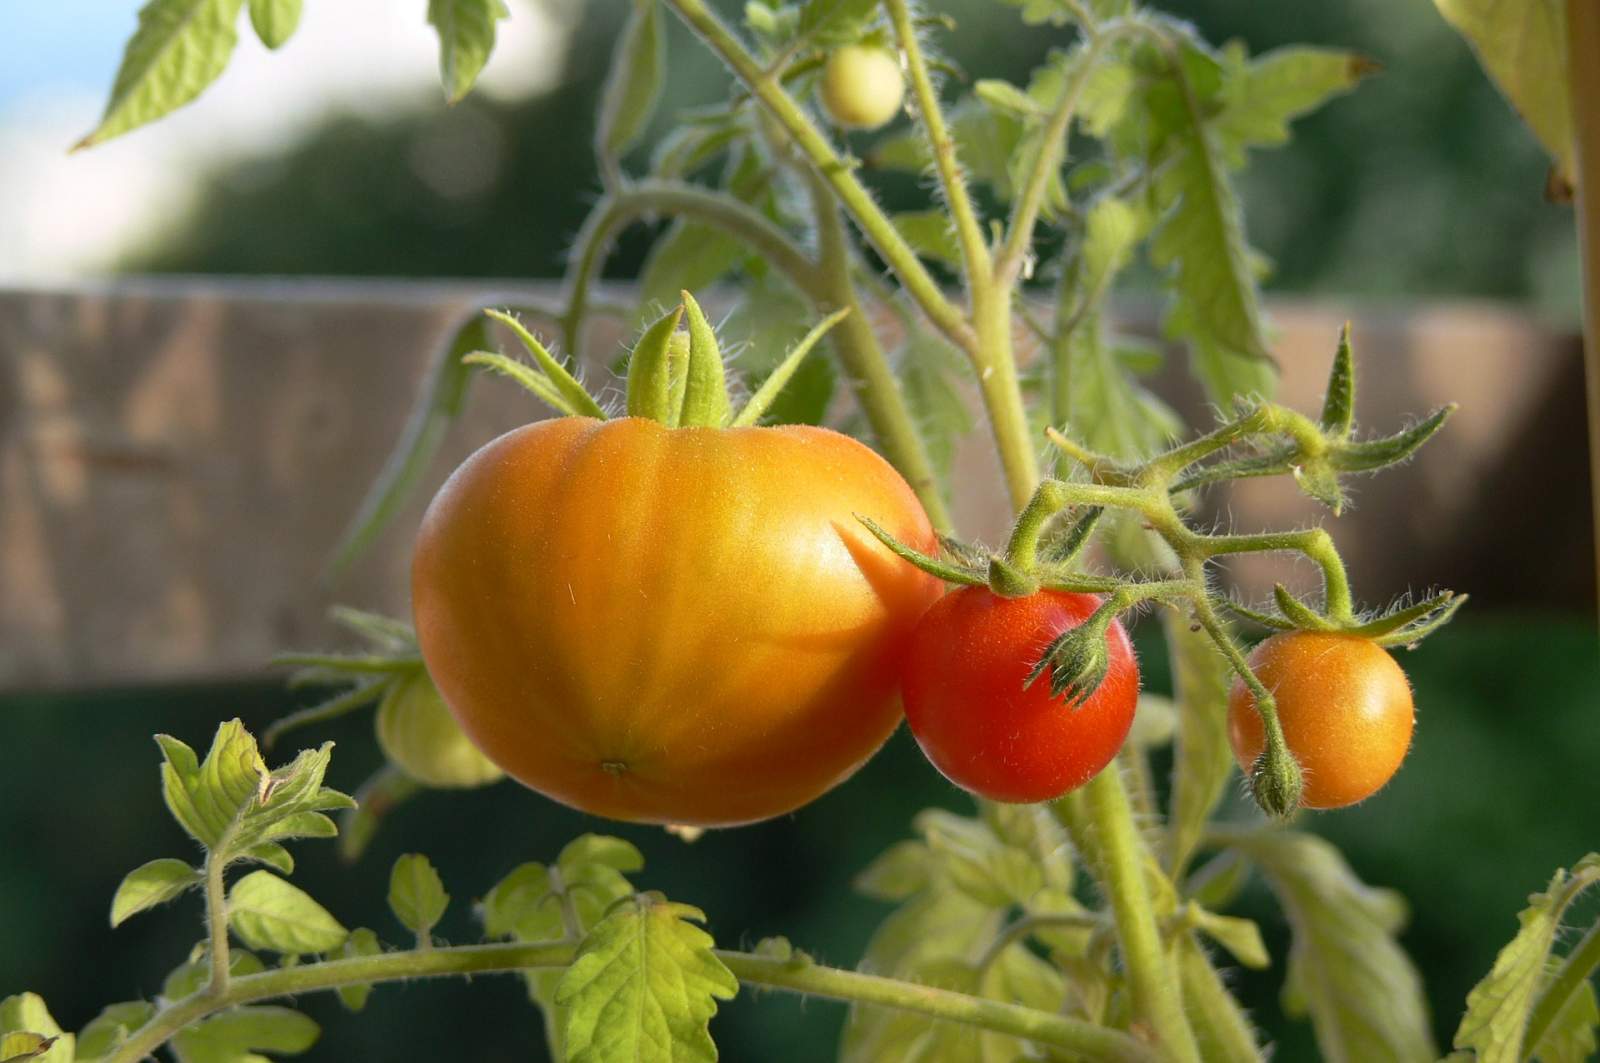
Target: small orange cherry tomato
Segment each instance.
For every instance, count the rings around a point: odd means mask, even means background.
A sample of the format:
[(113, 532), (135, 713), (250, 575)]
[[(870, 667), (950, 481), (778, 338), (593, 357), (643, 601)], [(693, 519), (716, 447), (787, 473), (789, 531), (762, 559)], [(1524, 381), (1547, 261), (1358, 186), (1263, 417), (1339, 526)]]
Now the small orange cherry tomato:
[[(1359, 802), (1383, 787), (1398, 770), (1409, 748), (1414, 724), (1413, 696), (1405, 674), (1389, 653), (1366, 638), (1336, 633), (1295, 631), (1277, 634), (1262, 642), (1249, 657), (1251, 667), (1273, 696), (1286, 743), (1302, 768), (1304, 787), (1301, 804), (1314, 809), (1340, 808)], [(1229, 699), (1229, 738), (1239, 765), (1248, 773), (1265, 746), (1263, 727), (1255, 708), (1255, 698), (1242, 681), (1236, 680)]]

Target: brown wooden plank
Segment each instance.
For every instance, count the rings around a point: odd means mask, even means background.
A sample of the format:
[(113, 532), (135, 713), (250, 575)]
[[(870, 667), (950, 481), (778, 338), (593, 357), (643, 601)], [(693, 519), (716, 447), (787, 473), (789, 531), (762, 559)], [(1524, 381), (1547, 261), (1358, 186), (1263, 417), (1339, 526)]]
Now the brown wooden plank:
[[(551, 290), (449, 283), (293, 281), (137, 280), (69, 290), (0, 291), (0, 690), (225, 677), (256, 673), (276, 651), (322, 645), (333, 636), (324, 617), (335, 601), (404, 615), (409, 541), (426, 498), (417, 498), (337, 589), (319, 583), (320, 569), (403, 424), (426, 364), (454, 321), (484, 299), (551, 298)], [(1552, 414), (1572, 392), (1576, 341), (1503, 308), (1458, 304), (1386, 310), (1290, 302), (1275, 304), (1285, 400), (1313, 404), (1341, 321), (1354, 318), (1364, 377), (1359, 415), (1378, 429), (1452, 398), (1464, 404), (1460, 417), (1414, 467), (1362, 486), (1358, 508), (1335, 526), (1364, 596), (1373, 601), (1417, 583), (1454, 579), (1496, 552), (1510, 515), (1489, 507), (1505, 497), (1584, 499), (1580, 422)], [(431, 475), (430, 490), (470, 449), (542, 411), (514, 386), (480, 380)], [(974, 432), (958, 457), (958, 517), (964, 529), (995, 543), (1005, 525), (1004, 504), (988, 439)], [(1318, 517), (1284, 484), (1252, 484), (1235, 492), (1225, 510), (1242, 530)], [(1584, 572), (1567, 570), (1555, 581), (1508, 581), (1509, 597), (1581, 603)], [(1580, 505), (1532, 533), (1551, 555), (1589, 542)], [(1260, 593), (1280, 571), (1253, 559), (1234, 568), (1250, 593)], [(1198, 409), (1193, 386), (1175, 370), (1160, 385), (1180, 406)], [(616, 355), (622, 336), (615, 328), (594, 339), (598, 363)], [(1539, 468), (1519, 467), (1517, 455), (1542, 454)]]

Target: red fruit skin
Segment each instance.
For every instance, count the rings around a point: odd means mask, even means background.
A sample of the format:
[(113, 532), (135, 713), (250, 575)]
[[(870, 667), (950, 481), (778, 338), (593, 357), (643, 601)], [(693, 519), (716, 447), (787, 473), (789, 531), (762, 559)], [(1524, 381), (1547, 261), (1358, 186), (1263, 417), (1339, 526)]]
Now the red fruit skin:
[(1139, 689), (1138, 665), (1124, 627), (1114, 620), (1107, 634), (1108, 668), (1104, 681), (1087, 699), (1073, 704), (1051, 695), (1048, 674), (1025, 687), (1028, 675), (1056, 635), (1084, 622), (1102, 602), (1092, 595), (1044, 590), (1021, 598), (1003, 598), (984, 587), (965, 587), (948, 594), (929, 609), (914, 632), (902, 675), (903, 704), (911, 730), (930, 761), (953, 783), (977, 795), (1001, 802), (1028, 803), (1052, 800), (1086, 783), (1107, 766), (1125, 741), (1135, 714)]

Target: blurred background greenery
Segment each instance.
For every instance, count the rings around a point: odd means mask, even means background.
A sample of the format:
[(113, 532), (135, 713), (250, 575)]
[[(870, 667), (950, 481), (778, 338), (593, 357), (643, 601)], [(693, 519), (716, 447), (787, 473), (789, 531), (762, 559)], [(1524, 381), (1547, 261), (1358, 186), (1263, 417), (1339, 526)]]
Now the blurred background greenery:
[[(1544, 159), (1461, 45), (1425, 0), (1270, 4), (1183, 0), (1165, 5), (1217, 42), (1238, 36), (1256, 52), (1299, 41), (1354, 48), (1383, 63), (1384, 72), (1298, 126), (1293, 146), (1256, 158), (1243, 187), (1252, 238), (1277, 264), (1271, 290), (1395, 299), (1455, 294), (1516, 300), (1563, 324), (1576, 320), (1577, 259), (1568, 210), (1543, 202)], [(182, 219), (121, 254), (127, 272), (553, 278), (594, 194), (590, 116), (624, 3), (555, 4), (572, 26), (561, 76), (537, 96), (328, 117), (280, 147), (208, 171)], [(1591, 617), (1510, 610), (1468, 615), (1405, 661), (1416, 685), (1421, 724), (1409, 767), (1383, 795), (1352, 811), (1308, 817), (1306, 824), (1341, 844), (1364, 880), (1401, 889), (1414, 905), (1406, 942), (1425, 973), (1440, 1041), (1447, 1044), (1465, 995), (1515, 929), (1515, 913), (1553, 871), (1599, 845), (1596, 722), (1600, 669)], [(107, 1001), (151, 994), (200, 934), (195, 899), (108, 931), (109, 898), (122, 873), (146, 860), (190, 851), (160, 804), (152, 731), (167, 731), (203, 748), (217, 720), (237, 714), (258, 730), (293, 705), (292, 696), (268, 680), (230, 688), (141, 689), (44, 696), (0, 695), (6, 738), (0, 801), (0, 992), (38, 990), (64, 1024), (80, 1027)], [(389, 863), (404, 849), (432, 855), (455, 899), (441, 933), (458, 943), (475, 937), (469, 902), (519, 861), (548, 858), (580, 830), (614, 831), (636, 840), (648, 857), (642, 882), (706, 909), (718, 940), (732, 945), (780, 932), (826, 961), (851, 966), (885, 908), (850, 893), (849, 880), (927, 804), (968, 807), (923, 761), (904, 731), (855, 780), (799, 814), (770, 824), (710, 835), (691, 847), (658, 831), (614, 826), (574, 814), (508, 784), (469, 794), (427, 794), (396, 812), (361, 863), (346, 869), (328, 844), (301, 845), (297, 879), (344, 919), (396, 940), (402, 932), (382, 907)], [(362, 1019), (341, 1018), (331, 997), (302, 1002), (326, 1027), (312, 1060), (463, 1058), (488, 1061), (539, 1058), (538, 1019), (513, 978), (382, 988)], [(836, 1005), (746, 993), (724, 1008), (713, 1028), (729, 1061), (828, 1059), (843, 1013)], [(1059, 39), (1021, 26), (1011, 10), (978, 0), (960, 0), (948, 51), (969, 76), (1019, 79)], [(1289, 1060), (1315, 1058), (1307, 1026), (1285, 1022), (1277, 1002), (1287, 930), (1263, 895), (1247, 893), (1243, 906), (1262, 920), (1279, 966), (1238, 978), (1249, 1007)], [(721, 74), (675, 26), (669, 92), (657, 125), (721, 92)], [(378, 762), (365, 715), (326, 730), (339, 744), (331, 782), (353, 790)], [(617, 278), (637, 269), (649, 233), (636, 230), (611, 262)], [(1168, 685), (1154, 631), (1140, 636), (1152, 687)]]

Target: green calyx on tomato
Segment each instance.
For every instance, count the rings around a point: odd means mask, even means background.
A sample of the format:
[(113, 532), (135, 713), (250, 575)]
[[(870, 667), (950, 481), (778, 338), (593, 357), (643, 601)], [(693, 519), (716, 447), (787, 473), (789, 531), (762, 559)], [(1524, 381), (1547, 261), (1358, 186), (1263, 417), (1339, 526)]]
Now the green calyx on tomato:
[(414, 632), (408, 625), (382, 616), (339, 607), (333, 613), (334, 621), (367, 641), (370, 652), (358, 655), (299, 654), (280, 657), (277, 663), (297, 666), (291, 685), (348, 684), (348, 688), (325, 701), (280, 719), (264, 733), (268, 748), (286, 732), (311, 724), (324, 722), (377, 702), (376, 736), (388, 760), (416, 782), (432, 788), (473, 788), (499, 780), (504, 774), (472, 746), (446, 708), (421, 661)]
[(1114, 618), (1085, 642), (1103, 647), (1098, 681), (1087, 691), (1064, 697), (1048, 685), (1034, 682), (1040, 671), (1039, 648), (1084, 629), (1104, 615), (1101, 600), (1093, 595), (1041, 590), (1022, 597), (1003, 597), (984, 586), (967, 586), (950, 593), (930, 608), (917, 627), (902, 670), (901, 685), (909, 726), (928, 759), (952, 782), (982, 797), (1005, 802), (1050, 801), (1089, 781), (1110, 763), (1128, 736), (1138, 702), (1139, 671), (1127, 633)]
[(900, 564), (853, 517), (871, 513), (898, 540), (927, 551), (937, 544), (927, 517), (905, 479), (868, 447), (836, 432), (805, 426), (756, 427), (804, 357), (845, 314), (841, 309), (811, 330), (736, 413), (714, 328), (687, 291), (680, 305), (645, 328), (627, 367), (627, 416), (608, 420), (592, 398), (575, 399), (576, 379), (511, 317), (495, 314), (533, 354), (534, 366), (478, 351), (469, 360), (512, 377), (566, 416), (513, 430), (474, 453), (438, 492), (425, 517), (412, 564), (413, 605), (421, 652), (450, 712), (486, 757), (529, 787), (576, 808), (615, 819), (705, 827), (736, 825), (790, 812), (846, 778), (882, 744), (899, 720), (898, 664), (916, 621), (940, 591), (938, 580)]
[[(712, 326), (694, 296), (684, 290), (681, 303), (645, 328), (629, 359), (626, 384), (626, 411), (629, 416), (649, 419), (670, 427), (743, 427), (757, 424), (818, 342), (849, 312), (845, 309), (834, 312), (808, 332), (737, 412), (733, 410), (721, 349)], [(533, 367), (495, 352), (473, 351), (463, 361), (508, 376), (561, 414), (605, 420), (607, 413), (560, 361), (512, 315), (490, 309), (486, 314), (512, 331), (534, 359)]]

